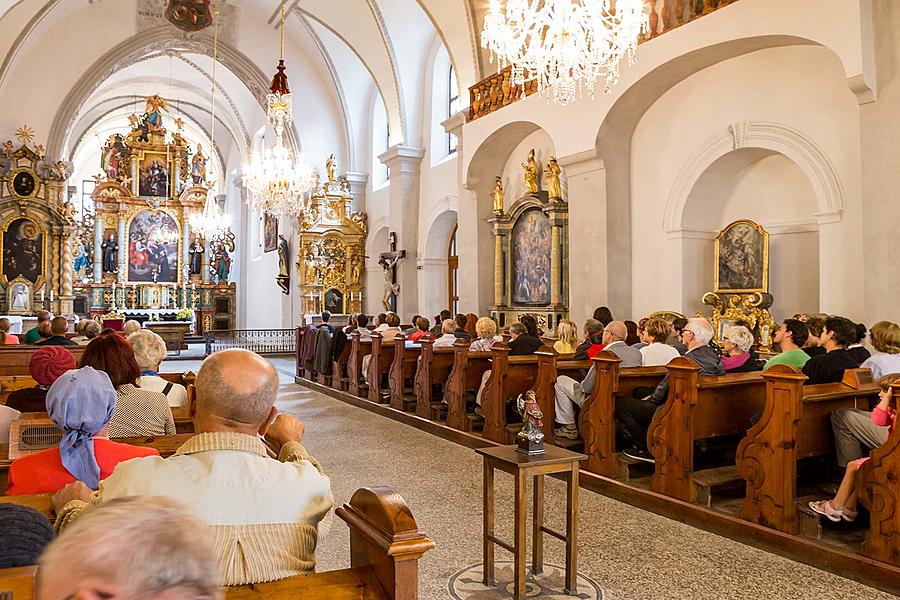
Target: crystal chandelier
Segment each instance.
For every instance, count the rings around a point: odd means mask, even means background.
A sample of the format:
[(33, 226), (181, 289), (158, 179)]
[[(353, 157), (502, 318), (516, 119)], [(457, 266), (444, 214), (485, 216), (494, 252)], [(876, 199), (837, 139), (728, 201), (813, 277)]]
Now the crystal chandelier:
[(284, 0), (281, 2), (281, 57), (267, 97), (267, 116), (275, 131), (275, 146), (267, 148), (244, 169), (243, 181), (250, 193), (246, 202), (252, 209), (281, 217), (299, 218), (308, 207), (308, 193), (317, 181), (316, 173), (305, 161), (302, 154), (295, 159), (285, 144), (285, 127), (292, 123), (292, 100), (284, 64)]
[(554, 101), (566, 106), (586, 91), (592, 98), (596, 79), (605, 78), (605, 92), (618, 82), (620, 63), (624, 57), (633, 65), (639, 37), (649, 30), (649, 16), (645, 13), (643, 0), (507, 0), (505, 12), (501, 10), (499, 0), (491, 0), (490, 11), (485, 19), (482, 35), (482, 47), (491, 51), (491, 61), (496, 54), (501, 69), (511, 64), (513, 85), (521, 85), (535, 80), (540, 93), (552, 86)]

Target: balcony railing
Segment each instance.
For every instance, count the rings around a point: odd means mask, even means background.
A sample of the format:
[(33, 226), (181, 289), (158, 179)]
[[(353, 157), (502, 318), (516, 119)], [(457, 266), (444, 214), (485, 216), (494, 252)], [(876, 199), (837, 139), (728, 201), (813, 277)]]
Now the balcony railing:
[(206, 355), (222, 350), (233, 348), (241, 348), (261, 354), (288, 354), (296, 352), (296, 329), (255, 329), (251, 330), (235, 330), (211, 331), (206, 334)]
[[(650, 32), (639, 41), (642, 43), (735, 2), (739, 0), (645, 0), (646, 10), (649, 14), (650, 24)], [(482, 80), (470, 88), (470, 100), (468, 122), (496, 111), (537, 91), (536, 83), (532, 81), (523, 86), (514, 85), (511, 80), (511, 67), (506, 68)]]

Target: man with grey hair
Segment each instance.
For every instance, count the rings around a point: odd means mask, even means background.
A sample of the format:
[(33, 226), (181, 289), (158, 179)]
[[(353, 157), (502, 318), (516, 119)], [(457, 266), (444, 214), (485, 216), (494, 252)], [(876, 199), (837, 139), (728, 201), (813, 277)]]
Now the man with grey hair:
[[(631, 446), (623, 451), (626, 456), (643, 462), (654, 463), (654, 457), (648, 452), (646, 439), (649, 426), (657, 409), (664, 404), (668, 396), (669, 378), (667, 374), (650, 396), (639, 398), (621, 397), (616, 399), (616, 407), (617, 433)], [(713, 336), (712, 325), (704, 318), (690, 318), (684, 328), (682, 338), (688, 350), (683, 356), (698, 364), (700, 374), (711, 375), (719, 375), (724, 373), (720, 355), (708, 344)]]
[(224, 596), (218, 581), (218, 570), (215, 556), (206, 528), (186, 507), (171, 499), (159, 496), (120, 498), (106, 502), (76, 522), (46, 548), (39, 561), (34, 598), (38, 600), (61, 600), (65, 598), (140, 598), (162, 600), (219, 600)]
[[(207, 523), (218, 559), (222, 585), (251, 584), (314, 572), (318, 525), (333, 507), (330, 480), (301, 444), (305, 424), (292, 416), (277, 413), (274, 404), (279, 383), (274, 367), (260, 356), (246, 350), (232, 349), (215, 353), (204, 361), (196, 380), (195, 434), (169, 458), (138, 459), (121, 463), (94, 494), (81, 482), (70, 484), (54, 495), (53, 502), (57, 512), (57, 527), (64, 531), (78, 516), (111, 499), (126, 496), (167, 496), (183, 502), (194, 515)], [(260, 435), (264, 435), (278, 460), (271, 459)]]
[[(555, 393), (555, 420), (558, 425), (554, 432), (555, 436), (573, 440), (578, 438), (578, 431), (575, 419), (574, 405), (582, 406), (584, 401), (593, 389), (596, 371), (592, 365), (584, 379), (580, 383), (570, 377), (560, 375), (554, 385)], [(641, 351), (625, 344), (627, 336), (627, 328), (623, 321), (611, 321), (604, 330), (602, 339), (604, 346), (604, 350), (611, 352), (621, 359), (619, 366), (623, 368), (642, 366), (642, 356)]]
[(80, 334), (72, 338), (72, 340), (80, 345), (87, 345), (90, 341), (98, 336), (102, 329), (100, 323), (93, 319), (81, 320), (76, 327), (76, 331)]

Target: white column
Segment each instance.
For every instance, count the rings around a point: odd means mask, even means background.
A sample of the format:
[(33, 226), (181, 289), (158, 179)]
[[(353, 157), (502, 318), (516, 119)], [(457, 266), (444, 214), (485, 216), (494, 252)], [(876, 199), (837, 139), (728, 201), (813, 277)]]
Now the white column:
[(93, 277), (94, 283), (99, 283), (102, 281), (103, 257), (102, 247), (103, 237), (103, 224), (104, 216), (99, 213), (95, 214), (94, 229), (93, 264)]
[[(390, 230), (397, 235), (397, 250), (406, 250), (406, 258), (399, 263), (397, 269), (397, 282), (400, 286), (397, 308), (399, 314), (407, 319), (418, 311), (418, 286), (416, 270), (417, 261), (420, 177), (420, 165), (425, 150), (397, 144), (378, 157), (389, 169), (389, 218)], [(389, 250), (385, 247), (382, 252)]]
[(353, 197), (351, 205), (354, 212), (359, 211), (366, 211), (366, 189), (369, 176), (367, 173), (357, 172), (346, 172), (343, 176), (348, 182), (350, 187), (350, 191)]
[(121, 283), (126, 281), (127, 277), (127, 267), (129, 243), (126, 234), (126, 223), (124, 215), (120, 215), (118, 222), (118, 255), (117, 259), (118, 269), (118, 275), (117, 280)]

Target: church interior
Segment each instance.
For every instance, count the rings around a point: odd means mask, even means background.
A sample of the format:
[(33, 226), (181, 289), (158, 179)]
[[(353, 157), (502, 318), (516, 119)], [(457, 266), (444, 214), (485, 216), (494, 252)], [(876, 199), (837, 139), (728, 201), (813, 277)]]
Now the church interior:
[(900, 164), (900, 2), (882, 0), (4, 0), (0, 13), (0, 600), (81, 598), (240, 599), (271, 597), (493, 600), (530, 597), (601, 599), (887, 599), (900, 594), (900, 305), (897, 301)]

